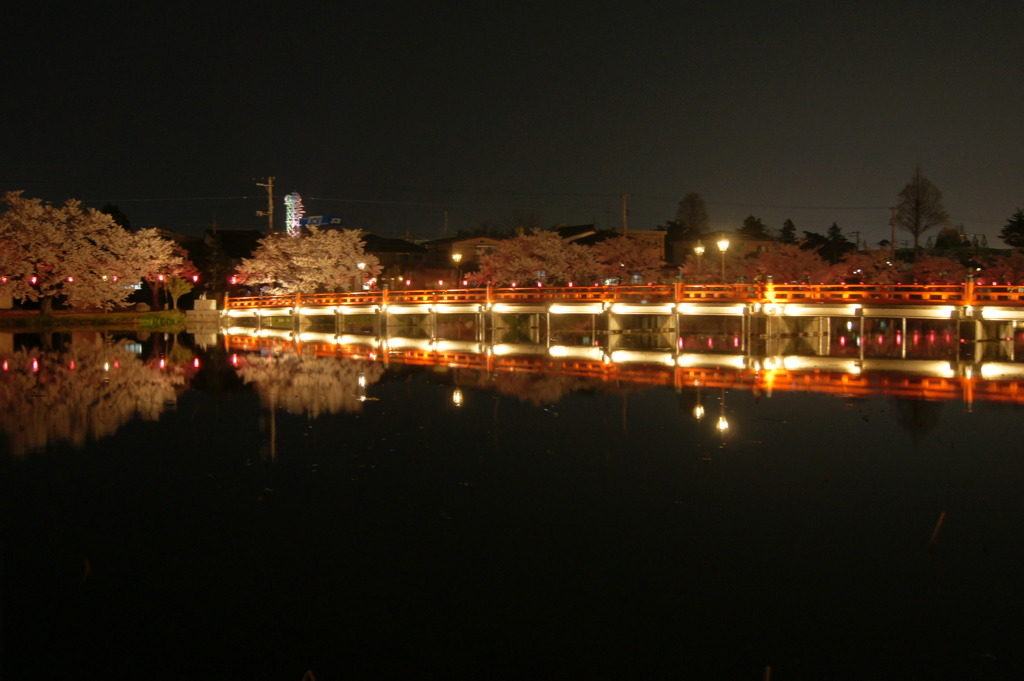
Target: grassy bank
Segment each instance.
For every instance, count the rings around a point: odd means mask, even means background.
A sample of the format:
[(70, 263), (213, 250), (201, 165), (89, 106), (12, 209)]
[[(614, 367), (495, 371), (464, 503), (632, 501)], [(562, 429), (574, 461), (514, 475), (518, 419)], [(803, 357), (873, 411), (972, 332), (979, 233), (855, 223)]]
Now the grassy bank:
[(0, 330), (47, 331), (54, 331), (101, 328), (111, 330), (141, 330), (171, 332), (185, 330), (185, 315), (183, 311), (168, 311), (89, 313), (59, 312), (49, 315), (42, 315), (37, 312), (0, 311)]

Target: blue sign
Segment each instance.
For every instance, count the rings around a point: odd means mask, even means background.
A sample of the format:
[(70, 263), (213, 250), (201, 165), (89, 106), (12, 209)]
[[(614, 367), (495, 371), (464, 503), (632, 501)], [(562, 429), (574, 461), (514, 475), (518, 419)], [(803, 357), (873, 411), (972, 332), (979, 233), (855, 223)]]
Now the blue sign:
[(344, 223), (342, 217), (338, 216), (308, 216), (302, 219), (301, 224), (305, 226), (340, 226)]

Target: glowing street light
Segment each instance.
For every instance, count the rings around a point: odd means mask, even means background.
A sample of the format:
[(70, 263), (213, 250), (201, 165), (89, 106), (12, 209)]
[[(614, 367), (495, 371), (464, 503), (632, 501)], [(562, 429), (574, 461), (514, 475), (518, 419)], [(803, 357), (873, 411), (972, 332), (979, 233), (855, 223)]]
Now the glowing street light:
[(456, 287), (460, 286), (461, 276), (461, 267), (462, 253), (455, 252), (450, 255), (452, 260), (456, 266), (456, 272), (455, 283)]
[(726, 280), (725, 267), (725, 254), (730, 245), (729, 239), (723, 238), (716, 242), (721, 254), (721, 275), (722, 281), (724, 284)]
[(358, 290), (365, 290), (364, 274), (366, 266), (366, 262), (358, 262), (356, 265), (359, 271), (358, 280)]
[(696, 273), (698, 281), (700, 280), (701, 271), (701, 267), (702, 257), (705, 251), (703, 244), (698, 241), (697, 245), (693, 249), (695, 253), (696, 257)]

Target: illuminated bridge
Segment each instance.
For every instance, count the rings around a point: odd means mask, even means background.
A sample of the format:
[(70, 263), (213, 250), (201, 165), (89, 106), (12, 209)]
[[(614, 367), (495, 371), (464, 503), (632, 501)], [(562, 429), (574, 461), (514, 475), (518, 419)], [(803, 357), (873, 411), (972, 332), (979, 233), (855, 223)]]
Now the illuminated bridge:
[(221, 326), (259, 331), (287, 329), (295, 333), (369, 334), (383, 338), (398, 336), (495, 342), (512, 335), (533, 344), (571, 335), (581, 345), (598, 345), (614, 350), (638, 345), (686, 349), (686, 337), (708, 333), (729, 338), (735, 348), (745, 349), (758, 340), (801, 336), (827, 343), (845, 329), (858, 337), (891, 333), (909, 340), (914, 333), (930, 333), (951, 327), (960, 342), (975, 343), (1010, 338), (1024, 317), (1024, 287), (980, 285), (970, 281), (960, 285), (666, 285), (590, 287), (525, 287), (403, 291), (389, 290), (339, 293), (227, 298)]

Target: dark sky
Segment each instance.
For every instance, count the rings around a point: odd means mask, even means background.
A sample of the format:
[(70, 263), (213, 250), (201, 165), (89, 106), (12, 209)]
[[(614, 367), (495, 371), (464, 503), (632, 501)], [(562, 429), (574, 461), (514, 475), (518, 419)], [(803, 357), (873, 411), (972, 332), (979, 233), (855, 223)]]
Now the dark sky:
[(707, 199), (713, 228), (734, 229), (751, 213), (776, 229), (790, 217), (800, 230), (824, 232), (833, 222), (871, 242), (888, 237), (889, 208), (918, 165), (942, 191), (953, 221), (1001, 246), (996, 234), (1024, 198), (1024, 40), (1024, 4), (1018, 2), (892, 3), (707, 3), (542, 3), (300, 2), (128, 4), (117, 10), (82, 6), (58, 12), (40, 2), (6, 9), (0, 45), (5, 69), (0, 190), (17, 189), (53, 201), (75, 196), (95, 206), (114, 201), (134, 224), (198, 233), (216, 212), (221, 226), (262, 228), (265, 194), (255, 180), (273, 174), (279, 214), (284, 192), (301, 193), (309, 214), (340, 215), (347, 225), (386, 235), (441, 236), (447, 216), (448, 233), (536, 214), (541, 222), (621, 227), (621, 194), (629, 194), (630, 228), (650, 229), (674, 217), (677, 202), (691, 190)]

